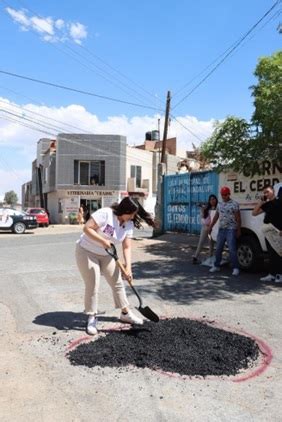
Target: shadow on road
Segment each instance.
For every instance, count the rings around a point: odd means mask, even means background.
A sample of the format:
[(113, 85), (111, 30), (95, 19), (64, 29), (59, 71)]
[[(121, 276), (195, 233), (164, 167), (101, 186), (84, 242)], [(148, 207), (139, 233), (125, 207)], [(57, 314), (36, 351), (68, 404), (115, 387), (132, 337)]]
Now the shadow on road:
[(59, 330), (72, 330), (85, 331), (86, 317), (83, 313), (77, 313), (65, 311), (57, 311), (55, 312), (50, 312), (36, 316), (32, 323), (39, 325), (53, 327)]
[[(157, 257), (145, 262), (135, 262), (133, 265), (133, 271), (137, 285), (141, 295), (145, 300), (146, 294), (152, 295), (161, 300), (177, 302), (184, 305), (197, 301), (203, 300), (234, 299), (238, 294), (249, 295), (250, 304), (254, 300), (258, 301), (257, 295), (264, 295), (269, 293), (280, 286), (274, 283), (263, 283), (259, 280), (260, 274), (242, 272), (238, 277), (231, 276), (231, 269), (228, 265), (222, 268), (220, 273), (211, 274), (208, 267), (197, 265), (191, 263), (192, 254), (196, 248), (189, 241), (188, 237), (186, 237), (186, 244), (181, 236), (175, 241), (170, 241), (168, 236), (157, 239), (159, 240), (166, 239), (164, 241), (153, 243), (144, 247), (144, 252)], [(139, 285), (138, 279), (142, 280)], [(257, 296), (252, 298), (252, 294)]]
[[(67, 311), (53, 311), (55, 312), (50, 312), (36, 316), (32, 323), (37, 325), (53, 327), (59, 330), (70, 330), (85, 331), (87, 316), (83, 313), (78, 313)], [(102, 322), (119, 322), (119, 318), (108, 316), (103, 316), (104, 312), (100, 312), (102, 313), (98, 313), (98, 320)]]

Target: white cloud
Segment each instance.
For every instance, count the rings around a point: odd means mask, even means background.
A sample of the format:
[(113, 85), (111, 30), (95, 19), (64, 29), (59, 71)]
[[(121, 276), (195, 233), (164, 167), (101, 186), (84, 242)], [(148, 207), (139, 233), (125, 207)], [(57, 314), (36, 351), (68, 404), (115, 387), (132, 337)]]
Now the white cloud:
[(18, 11), (9, 7), (8, 7), (5, 9), (15, 22), (19, 23), (24, 29), (26, 29), (30, 26), (30, 22), (29, 18), (27, 18), (24, 12), (20, 10)]
[[(30, 104), (21, 107), (4, 98), (0, 98), (1, 118), (0, 123), (0, 144), (19, 147), (24, 139), (26, 145), (34, 143), (34, 139), (45, 136), (55, 136), (58, 132), (81, 133), (107, 133), (118, 134), (126, 136), (129, 144), (134, 145), (143, 143), (146, 131), (157, 130), (159, 115), (149, 116), (135, 116), (130, 118), (124, 115), (110, 116), (106, 120), (101, 120), (95, 115), (86, 110), (83, 106), (75, 104), (64, 107), (55, 108)], [(192, 143), (197, 146), (209, 136), (213, 129), (214, 120), (200, 121), (195, 116), (176, 116), (177, 121), (171, 120), (168, 132), (168, 137), (177, 137), (177, 141), (179, 148), (188, 150), (192, 148)], [(29, 125), (35, 125), (43, 132), (35, 132), (29, 128), (22, 126), (17, 122), (2, 120), (5, 119), (18, 119), (22, 124)], [(164, 121), (162, 116), (160, 123), (160, 129), (162, 134)], [(36, 125), (37, 121), (40, 125)]]
[(83, 39), (87, 37), (87, 33), (86, 28), (85, 26), (79, 23), (73, 23), (68, 27), (70, 28), (69, 31), (70, 35), (74, 41), (75, 43), (80, 44)]
[(64, 28), (65, 24), (63, 20), (61, 19), (57, 19), (54, 23), (55, 27), (59, 29), (60, 30), (62, 30)]
[(66, 22), (60, 18), (56, 20), (50, 17), (29, 16), (27, 11), (23, 9), (17, 10), (10, 7), (6, 7), (6, 11), (15, 23), (19, 24), (21, 30), (26, 31), (34, 31), (39, 34), (42, 39), (47, 42), (65, 42), (66, 40), (70, 40), (78, 44), (82, 44), (82, 40), (87, 38), (87, 30), (86, 26), (78, 22)]
[[(150, 116), (135, 116), (130, 118), (124, 115), (110, 116), (104, 120), (86, 110), (83, 106), (75, 104), (59, 108), (27, 104), (22, 108), (16, 104), (4, 98), (0, 98), (0, 148), (2, 145), (9, 154), (5, 151), (5, 157), (0, 154), (0, 193), (4, 193), (8, 190), (15, 190), (19, 196), (21, 189), (21, 184), (31, 179), (31, 163), (35, 159), (37, 142), (41, 138), (46, 137), (55, 139), (57, 133), (117, 134), (126, 136), (128, 144), (133, 146), (143, 144), (146, 131), (158, 129), (158, 115)], [(184, 151), (192, 149), (192, 143), (197, 146), (201, 143), (198, 138), (204, 141), (212, 132), (214, 120), (202, 121), (192, 116), (175, 116), (182, 125), (172, 120), (168, 131), (168, 137), (177, 137), (178, 154), (183, 155)], [(35, 121), (48, 127), (41, 126), (42, 132), (37, 132), (28, 127), (23, 126), (10, 119), (15, 119), (28, 126), (35, 125)], [(160, 123), (161, 133), (163, 133), (164, 120), (162, 116)], [(15, 154), (21, 157), (20, 163), (15, 164)], [(188, 131), (183, 126), (192, 131), (196, 137)], [(32, 122), (24, 119), (34, 120)]]
[(52, 19), (51, 18), (47, 18), (45, 19), (34, 16), (35, 17), (31, 17), (30, 20), (32, 26), (37, 32), (46, 34), (46, 33), (51, 36), (55, 35), (54, 34), (54, 23)]

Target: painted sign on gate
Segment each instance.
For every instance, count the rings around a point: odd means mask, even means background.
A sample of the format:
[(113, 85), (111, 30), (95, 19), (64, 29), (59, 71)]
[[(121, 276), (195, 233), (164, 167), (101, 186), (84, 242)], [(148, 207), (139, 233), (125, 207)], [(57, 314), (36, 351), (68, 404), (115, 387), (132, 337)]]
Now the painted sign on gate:
[(218, 188), (218, 176), (215, 172), (209, 171), (189, 173), (166, 176), (164, 176), (164, 201), (163, 205), (164, 213), (164, 231), (177, 231), (193, 233), (200, 233), (201, 225), (200, 205), (206, 203), (210, 194), (217, 194)]

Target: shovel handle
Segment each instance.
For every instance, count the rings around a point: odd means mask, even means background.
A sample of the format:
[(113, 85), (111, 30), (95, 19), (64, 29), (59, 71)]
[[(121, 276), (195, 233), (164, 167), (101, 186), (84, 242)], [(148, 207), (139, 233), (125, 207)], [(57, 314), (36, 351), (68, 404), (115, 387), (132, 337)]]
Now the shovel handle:
[[(115, 260), (121, 271), (125, 276), (127, 273), (126, 269), (120, 260), (119, 260), (115, 246), (112, 243), (111, 249), (106, 249), (106, 252)], [(142, 300), (139, 294), (135, 288), (132, 283), (132, 280), (127, 279), (127, 281), (137, 297), (139, 301), (139, 307), (142, 308)]]
[[(126, 269), (122, 263), (118, 258), (116, 261), (120, 269), (125, 276), (127, 273)], [(132, 287), (132, 281), (127, 279), (128, 282), (131, 287)]]

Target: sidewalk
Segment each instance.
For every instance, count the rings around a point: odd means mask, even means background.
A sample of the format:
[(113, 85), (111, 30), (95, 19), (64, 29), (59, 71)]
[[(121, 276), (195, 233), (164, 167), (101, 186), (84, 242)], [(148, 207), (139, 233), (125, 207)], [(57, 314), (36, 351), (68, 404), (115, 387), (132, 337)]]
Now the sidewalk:
[(10, 231), (0, 231), (0, 239), (8, 237), (11, 238), (17, 238), (29, 235), (34, 236), (50, 235), (54, 234), (58, 234), (82, 232), (82, 226), (78, 225), (62, 224), (52, 224), (47, 227), (39, 227), (33, 230), (26, 230), (24, 234), (14, 234)]

